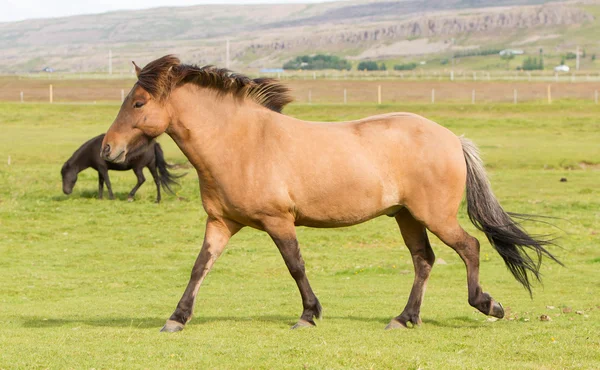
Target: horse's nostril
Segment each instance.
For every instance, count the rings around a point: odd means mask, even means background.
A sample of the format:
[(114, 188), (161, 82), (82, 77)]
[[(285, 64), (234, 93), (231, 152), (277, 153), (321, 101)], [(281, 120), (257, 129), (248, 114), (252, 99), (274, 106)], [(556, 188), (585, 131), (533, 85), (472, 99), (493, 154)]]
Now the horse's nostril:
[(111, 150), (111, 148), (109, 144), (106, 144), (103, 150), (104, 155), (105, 154), (109, 154)]

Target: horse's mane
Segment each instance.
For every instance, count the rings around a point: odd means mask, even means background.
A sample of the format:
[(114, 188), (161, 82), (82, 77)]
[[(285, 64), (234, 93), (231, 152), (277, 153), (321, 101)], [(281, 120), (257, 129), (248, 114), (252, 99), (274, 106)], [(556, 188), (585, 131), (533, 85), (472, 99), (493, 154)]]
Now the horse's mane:
[(173, 88), (188, 83), (193, 83), (200, 86), (214, 89), (222, 93), (229, 93), (237, 97), (250, 99), (274, 111), (279, 112), (294, 99), (289, 95), (289, 89), (276, 80), (269, 78), (261, 78), (253, 79), (241, 74), (234, 73), (226, 69), (212, 66), (199, 67), (195, 65), (182, 64), (178, 58), (172, 55), (166, 55), (147, 64), (138, 74), (138, 85), (144, 89), (155, 98), (162, 102), (168, 97)]

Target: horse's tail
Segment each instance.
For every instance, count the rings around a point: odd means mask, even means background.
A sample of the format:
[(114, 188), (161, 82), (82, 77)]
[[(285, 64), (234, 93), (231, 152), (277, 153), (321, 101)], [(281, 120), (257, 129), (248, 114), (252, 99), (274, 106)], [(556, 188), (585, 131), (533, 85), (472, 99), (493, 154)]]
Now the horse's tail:
[(159, 181), (164, 190), (170, 192), (168, 193), (175, 194), (171, 188), (172, 185), (180, 185), (176, 180), (177, 179), (185, 175), (186, 174), (179, 175), (175, 175), (168, 170), (175, 166), (167, 163), (164, 157), (164, 154), (160, 145), (157, 141), (154, 146), (155, 156), (156, 165), (158, 170), (158, 175)]
[[(543, 247), (553, 243), (543, 237), (535, 237), (528, 234), (513, 218), (522, 219), (530, 219), (535, 218), (528, 215), (509, 213), (502, 208), (492, 191), (477, 146), (471, 141), (463, 137), (460, 137), (467, 168), (466, 195), (468, 216), (473, 224), (480, 230), (484, 232), (491, 244), (504, 260), (507, 267), (518, 281), (531, 293), (531, 285), (529, 279), (528, 272), (532, 273), (539, 282), (540, 278), (540, 268), (543, 255), (562, 265), (553, 255)], [(537, 255), (537, 260), (533, 260), (526, 252), (527, 249), (534, 251)]]

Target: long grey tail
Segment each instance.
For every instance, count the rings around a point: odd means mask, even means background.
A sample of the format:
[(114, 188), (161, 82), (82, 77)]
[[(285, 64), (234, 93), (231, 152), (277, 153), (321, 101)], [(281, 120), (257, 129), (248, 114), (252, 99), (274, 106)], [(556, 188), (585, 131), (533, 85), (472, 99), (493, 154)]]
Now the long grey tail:
[[(542, 237), (534, 237), (528, 234), (515, 219), (534, 219), (534, 216), (510, 213), (504, 211), (493, 193), (477, 147), (473, 142), (463, 137), (460, 137), (467, 168), (467, 182), (466, 187), (467, 209), (470, 220), (478, 229), (484, 232), (491, 244), (504, 260), (507, 267), (517, 280), (532, 294), (529, 272), (539, 281), (541, 263), (543, 255), (562, 265), (544, 246), (552, 244), (552, 242)], [(527, 249), (536, 253), (537, 259), (533, 259), (526, 253)]]

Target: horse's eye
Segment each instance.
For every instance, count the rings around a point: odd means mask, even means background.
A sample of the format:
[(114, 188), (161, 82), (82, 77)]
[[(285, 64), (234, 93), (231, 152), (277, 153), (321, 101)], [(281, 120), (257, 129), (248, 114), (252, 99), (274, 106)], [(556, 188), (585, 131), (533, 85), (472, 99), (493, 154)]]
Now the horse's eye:
[(135, 108), (140, 108), (146, 103), (142, 102), (136, 102), (134, 105)]

